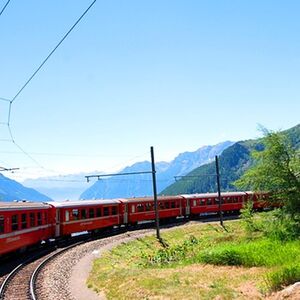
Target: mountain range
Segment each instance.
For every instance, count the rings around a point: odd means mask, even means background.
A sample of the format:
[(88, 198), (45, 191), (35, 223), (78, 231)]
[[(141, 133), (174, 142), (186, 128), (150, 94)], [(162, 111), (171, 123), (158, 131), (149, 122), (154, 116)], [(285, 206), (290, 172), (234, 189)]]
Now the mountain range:
[[(193, 152), (185, 152), (178, 155), (175, 159), (170, 162), (159, 162), (155, 163), (157, 184), (157, 192), (161, 191), (174, 182), (174, 176), (182, 176), (194, 169), (213, 160), (215, 155), (219, 155), (227, 148), (234, 143), (230, 141), (226, 141), (213, 146), (204, 146)], [(122, 176), (112, 177), (105, 179), (98, 180), (89, 188), (81, 194), (80, 199), (103, 199), (123, 197), (136, 197), (149, 195), (153, 195), (152, 182), (152, 174), (143, 174), (142, 175)], [(121, 170), (120, 173), (151, 171), (151, 164), (148, 160), (142, 162), (138, 162)]]
[[(251, 151), (256, 150), (263, 150), (262, 137), (261, 139), (241, 141), (232, 145), (223, 151), (219, 158), (221, 184), (221, 191), (232, 191), (236, 190), (233, 182), (239, 178), (248, 168), (252, 166), (253, 162), (251, 155)], [(188, 177), (182, 179), (170, 185), (160, 193), (167, 195), (172, 195), (188, 193), (188, 194), (197, 193), (216, 192), (216, 176), (208, 176), (216, 173), (214, 161), (199, 167), (187, 174)], [(290, 139), (293, 148), (300, 149), (300, 123), (298, 125), (282, 132), (284, 134)]]
[[(93, 199), (126, 197), (152, 195), (152, 181), (151, 174), (140, 175), (127, 177), (123, 176), (114, 177), (88, 184), (85, 179), (85, 175), (96, 174), (103, 174), (103, 172), (95, 171), (90, 173), (83, 173), (28, 179), (21, 184), (0, 174), (0, 201), (24, 200), (41, 201), (49, 201), (50, 198), (57, 201), (69, 199)], [(227, 141), (213, 146), (204, 146), (193, 152), (185, 152), (178, 155), (175, 159), (170, 162), (156, 162), (157, 186), (158, 192), (162, 190), (174, 182), (174, 176), (181, 176), (202, 165), (214, 159), (215, 155), (221, 154), (223, 150), (232, 145), (234, 142)], [(143, 161), (124, 168), (119, 173), (147, 171), (151, 170), (151, 163), (148, 161)]]
[(50, 201), (51, 199), (47, 196), (31, 188), (28, 188), (17, 182), (4, 176), (4, 175), (0, 174), (0, 201), (26, 200), (36, 201), (41, 202), (46, 201)]
[[(251, 151), (255, 149), (259, 151), (263, 149), (262, 139), (248, 140), (235, 143), (227, 141), (213, 146), (204, 146), (193, 152), (185, 152), (178, 155), (175, 159), (170, 162), (157, 162), (156, 167), (157, 189), (160, 194), (170, 195), (187, 193), (210, 192), (216, 191), (216, 177), (211, 175), (215, 174), (215, 166), (214, 159), (215, 155), (219, 155), (221, 182), (221, 187), (222, 191), (232, 191), (236, 189), (232, 183), (242, 175), (252, 164)], [(120, 176), (104, 179), (97, 181), (89, 187), (83, 177), (90, 174), (83, 173), (64, 176), (60, 176), (26, 180), (23, 185), (0, 174), (0, 201), (22, 200), (24, 199), (36, 201), (47, 201), (51, 198), (55, 200), (72, 199), (93, 199), (126, 197), (152, 195), (152, 181), (151, 174), (147, 174), (131, 176)], [(282, 132), (290, 138), (293, 147), (300, 150), (300, 124), (292, 128)], [(150, 171), (152, 166), (148, 160), (142, 162), (138, 162), (121, 170), (120, 173)], [(175, 182), (174, 176), (186, 176)], [(96, 171), (93, 173), (102, 174)], [(32, 187), (30, 188), (24, 186), (24, 185)]]

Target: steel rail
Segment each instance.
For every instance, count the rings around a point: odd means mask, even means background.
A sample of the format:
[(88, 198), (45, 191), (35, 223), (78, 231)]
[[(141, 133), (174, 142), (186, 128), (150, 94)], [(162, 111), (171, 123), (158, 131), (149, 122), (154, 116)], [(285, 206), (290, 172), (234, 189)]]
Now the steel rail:
[(51, 254), (38, 265), (32, 274), (30, 280), (30, 298), (33, 300), (37, 300), (38, 298), (35, 291), (36, 289), (36, 284), (37, 278), (44, 266), (56, 257), (65, 252), (79, 245), (83, 244), (87, 242), (86, 240), (82, 241), (81, 241), (74, 244), (66, 247), (56, 252)]
[(18, 271), (22, 269), (30, 260), (29, 260), (20, 264), (11, 271), (7, 276), (1, 285), (0, 290), (0, 298), (1, 300), (4, 299), (5, 292), (7, 288), (7, 287), (12, 279)]

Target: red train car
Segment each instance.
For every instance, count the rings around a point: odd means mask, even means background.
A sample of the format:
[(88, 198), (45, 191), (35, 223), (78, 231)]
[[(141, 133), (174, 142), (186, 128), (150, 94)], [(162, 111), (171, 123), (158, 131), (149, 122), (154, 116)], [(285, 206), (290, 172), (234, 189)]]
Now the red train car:
[(0, 256), (4, 254), (18, 250), (24, 250), (29, 246), (40, 243), (42, 240), (47, 240), (51, 237), (53, 225), (53, 220), (51, 220), (51, 206), (46, 204), (39, 203), (19, 202), (0, 202)]
[(52, 215), (55, 220), (55, 230), (54, 237), (60, 237), (67, 236), (78, 232), (99, 230), (103, 228), (117, 226), (121, 224), (120, 220), (121, 202), (117, 200), (86, 200), (82, 201), (49, 202), (48, 203), (53, 207), (52, 211)]
[[(209, 193), (205, 194), (200, 194), (182, 195), (186, 199), (189, 207), (187, 208), (192, 216), (196, 216), (202, 214), (207, 214), (217, 212), (219, 211), (219, 199), (217, 193)], [(238, 211), (242, 208), (245, 201), (249, 200), (249, 194), (245, 192), (226, 192), (221, 194), (221, 208), (223, 212), (231, 212)]]
[[(144, 198), (139, 198), (123, 199), (119, 200), (123, 203), (123, 211), (124, 215), (123, 220), (124, 224), (135, 224), (143, 221), (154, 220), (155, 218), (154, 202), (153, 197), (142, 197)], [(158, 200), (159, 218), (161, 219), (174, 218), (185, 215), (185, 202), (182, 196), (159, 196)]]

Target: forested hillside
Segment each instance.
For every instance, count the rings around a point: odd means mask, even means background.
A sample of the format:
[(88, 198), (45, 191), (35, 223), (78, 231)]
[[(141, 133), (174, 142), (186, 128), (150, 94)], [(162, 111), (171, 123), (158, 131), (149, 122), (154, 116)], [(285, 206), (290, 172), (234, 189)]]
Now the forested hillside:
[[(241, 141), (236, 143), (225, 150), (221, 153), (219, 161), (221, 180), (221, 187), (222, 191), (233, 191), (237, 189), (233, 186), (233, 182), (239, 178), (253, 163), (250, 154), (252, 150), (263, 150), (262, 139), (258, 139), (254, 140)], [(189, 193), (203, 193), (216, 191), (216, 189), (215, 162), (211, 162), (196, 169), (189, 173), (183, 178), (168, 187), (160, 193), (166, 195), (171, 195)], [(300, 124), (292, 128), (283, 132), (290, 140), (293, 147), (300, 149)], [(196, 177), (187, 177), (189, 176), (198, 176)]]

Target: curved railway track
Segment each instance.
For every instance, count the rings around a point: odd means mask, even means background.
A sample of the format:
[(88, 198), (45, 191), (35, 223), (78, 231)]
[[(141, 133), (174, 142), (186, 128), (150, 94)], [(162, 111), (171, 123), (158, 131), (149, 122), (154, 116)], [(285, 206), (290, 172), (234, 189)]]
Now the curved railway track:
[[(27, 300), (25, 299), (35, 300), (39, 299), (38, 285), (37, 283), (39, 275), (44, 267), (55, 258), (69, 250), (77, 246), (93, 240), (116, 235), (129, 231), (135, 231), (134, 228), (128, 229), (120, 228), (110, 232), (106, 232), (94, 238), (87, 236), (80, 238), (76, 237), (66, 245), (61, 245), (59, 249), (58, 246), (42, 250), (42, 251), (21, 263), (10, 272), (5, 278), (3, 276), (0, 282), (0, 300)], [(177, 226), (180, 223), (185, 223), (185, 220), (178, 221), (161, 227)], [(153, 227), (153, 224), (141, 224), (138, 228), (140, 229)], [(212, 221), (212, 218), (207, 218), (207, 221)]]
[(40, 272), (44, 268), (46, 264), (53, 260), (54, 258), (71, 249), (88, 241), (82, 241), (69, 246), (68, 246), (53, 253), (52, 253), (40, 262), (33, 272), (32, 272), (29, 283), (29, 291), (30, 299), (35, 300), (39, 299), (38, 298), (38, 294), (36, 290), (38, 277)]
[(87, 241), (81, 241), (74, 244), (65, 247), (61, 249), (52, 249), (39, 254), (21, 263), (6, 276), (0, 287), (0, 299), (3, 300), (27, 300), (25, 299), (37, 300), (36, 286), (36, 282), (38, 275), (42, 268), (54, 258), (68, 250), (86, 242)]
[(23, 299), (30, 299), (30, 292), (29, 283), (30, 277), (32, 273), (36, 267), (43, 258), (41, 255), (48, 255), (45, 253), (39, 253), (39, 254), (21, 263), (14, 269), (8, 274), (2, 283), (0, 289), (0, 300)]

